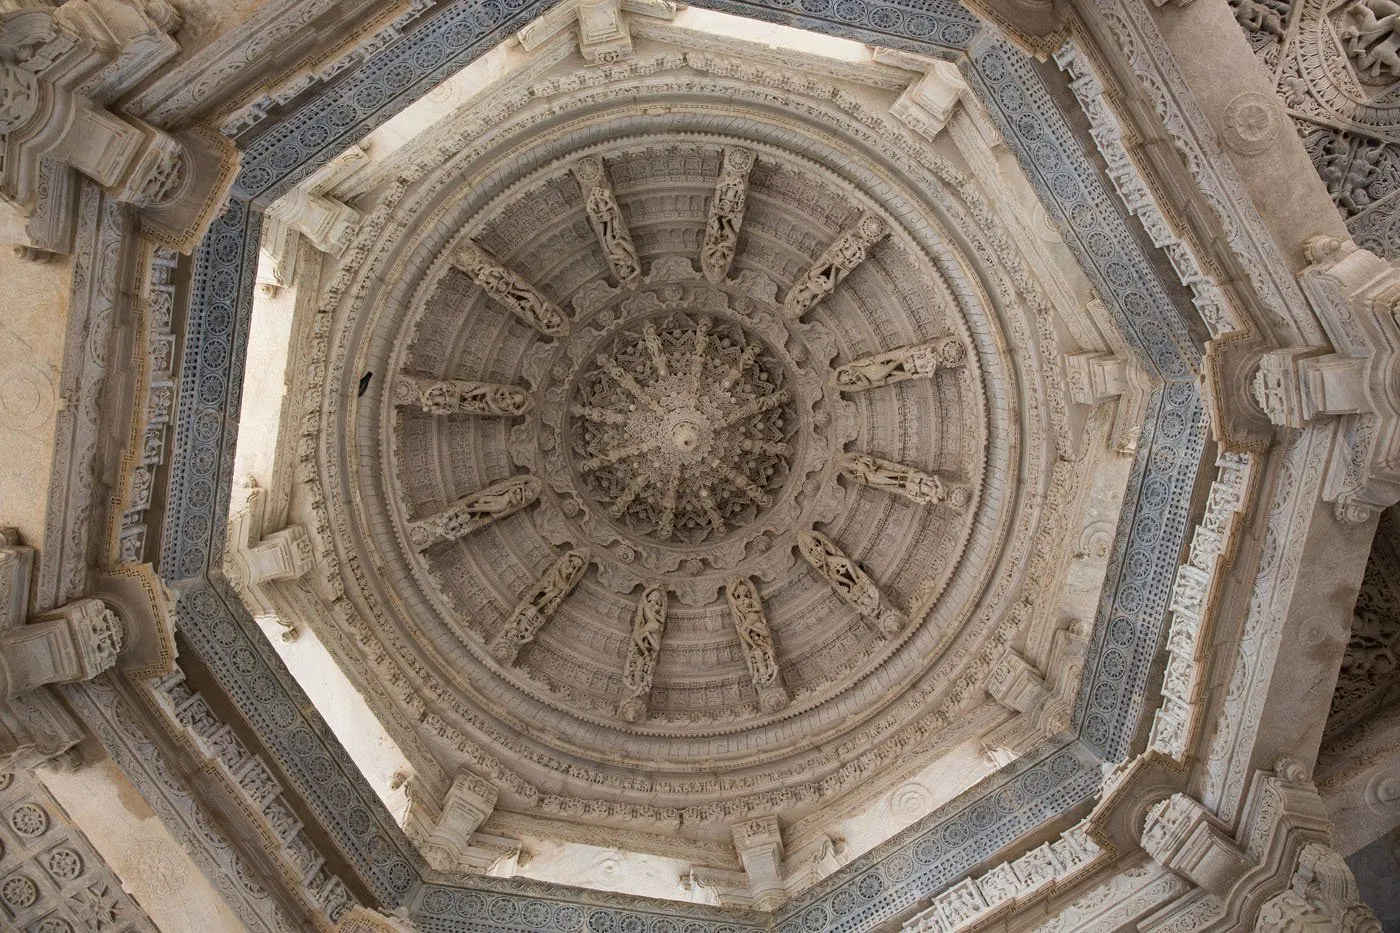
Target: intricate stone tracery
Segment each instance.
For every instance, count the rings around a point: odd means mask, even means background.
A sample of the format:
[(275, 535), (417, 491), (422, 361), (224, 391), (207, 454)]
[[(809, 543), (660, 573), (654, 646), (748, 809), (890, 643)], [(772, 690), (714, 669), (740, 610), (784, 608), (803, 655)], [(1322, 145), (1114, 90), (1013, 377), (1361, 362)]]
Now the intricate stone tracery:
[(701, 268), (706, 278), (712, 283), (719, 283), (727, 275), (737, 249), (747, 196), (747, 181), (755, 161), (754, 152), (740, 147), (729, 147), (724, 150), (721, 172), (711, 203), (710, 212), (701, 246)]
[(865, 261), (871, 248), (890, 234), (889, 225), (877, 215), (867, 212), (850, 228), (842, 232), (792, 287), (784, 298), (783, 313), (792, 320), (800, 318), (833, 292), (840, 283), (858, 266)]
[(443, 512), (410, 525), (409, 536), (415, 548), (423, 550), (436, 544), (460, 539), (477, 531), (528, 506), (538, 498), (541, 487), (539, 480), (531, 476), (520, 476), (503, 480), (462, 498)]

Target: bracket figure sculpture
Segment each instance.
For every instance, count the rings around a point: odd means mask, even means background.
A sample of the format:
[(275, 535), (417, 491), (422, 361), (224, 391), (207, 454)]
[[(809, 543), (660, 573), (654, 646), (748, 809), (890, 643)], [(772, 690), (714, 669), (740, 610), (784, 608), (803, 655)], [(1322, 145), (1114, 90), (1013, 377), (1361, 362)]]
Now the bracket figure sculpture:
[(904, 621), (900, 613), (886, 606), (877, 587), (871, 578), (832, 541), (820, 532), (810, 530), (797, 533), (799, 552), (815, 570), (824, 577), (839, 597), (850, 605), (885, 637), (897, 635), (902, 628)]
[(508, 417), (525, 415), (533, 408), (533, 401), (525, 389), (512, 385), (454, 380), (442, 380), (401, 375), (394, 382), (394, 397), (396, 405), (413, 405), (432, 415), (465, 414), (484, 416)]
[(561, 337), (569, 334), (569, 321), (562, 310), (530, 283), (518, 274), (506, 268), (488, 252), (477, 244), (468, 241), (453, 257), (452, 264), (467, 275), (495, 301), (527, 324), (547, 337)]
[(859, 452), (849, 452), (842, 457), (839, 468), (842, 475), (857, 483), (896, 494), (922, 504), (946, 504), (959, 509), (966, 507), (969, 492), (963, 487), (947, 487), (939, 477), (902, 464)]
[(966, 348), (960, 340), (954, 337), (946, 337), (923, 343), (901, 347), (848, 363), (838, 368), (833, 377), (840, 391), (850, 392), (885, 386), (916, 378), (932, 378), (938, 370), (962, 365), (966, 359)]
[(776, 713), (788, 705), (789, 698), (782, 680), (774, 644), (759, 592), (751, 578), (742, 577), (731, 580), (726, 587), (726, 595), (733, 621), (759, 701), (760, 708), (767, 713)]
[(738, 147), (729, 147), (724, 150), (721, 170), (712, 201), (701, 250), (701, 269), (707, 280), (716, 285), (724, 280), (735, 256), (746, 203), (748, 176), (755, 162), (753, 151)]
[(590, 156), (580, 159), (571, 170), (585, 200), (585, 207), (589, 223), (595, 234), (610, 268), (620, 284), (627, 288), (635, 288), (640, 281), (642, 272), (640, 260), (616, 198), (609, 184), (602, 159)]
[(800, 318), (833, 292), (840, 283), (868, 257), (869, 250), (887, 236), (890, 230), (885, 221), (873, 213), (863, 213), (853, 227), (845, 231), (825, 250), (785, 296), (782, 314), (792, 321)]
[(623, 687), (623, 699), (619, 706), (619, 717), (628, 722), (637, 722), (646, 716), (649, 697), (664, 631), (668, 608), (668, 595), (663, 586), (650, 586), (644, 590), (633, 617), (630, 643), (622, 675)]
[(553, 616), (563, 601), (583, 578), (591, 557), (588, 548), (569, 550), (555, 562), (519, 603), (502, 630), (490, 644), (491, 655), (503, 664), (514, 665), (521, 648), (532, 642), (540, 630)]
[(412, 523), (409, 530), (410, 541), (417, 550), (422, 551), (436, 544), (460, 539), (518, 511), (533, 503), (538, 497), (542, 488), (541, 482), (536, 476), (522, 475), (502, 480), (460, 499), (456, 503), (437, 515)]

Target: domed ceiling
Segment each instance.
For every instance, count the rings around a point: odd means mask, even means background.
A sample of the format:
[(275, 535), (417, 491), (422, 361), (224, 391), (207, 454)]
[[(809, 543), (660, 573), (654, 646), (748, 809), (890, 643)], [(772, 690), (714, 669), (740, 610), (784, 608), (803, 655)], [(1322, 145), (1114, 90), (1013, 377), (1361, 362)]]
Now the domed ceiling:
[[(306, 362), (325, 382), (307, 397), (316, 450), (305, 451), (327, 610), (343, 633), (338, 653), (411, 759), (419, 798), (434, 811), (460, 774), (489, 783), (496, 798), (486, 831), (521, 813), (566, 837), (637, 851), (684, 852), (713, 868), (739, 868), (731, 837), (744, 820), (778, 818), (783, 829), (849, 813), (958, 744), (999, 729), (997, 744), (1021, 749), (1062, 725), (1074, 676), (1051, 668), (1055, 632), (1074, 621), (1067, 574), (1084, 517), (1122, 493), (1091, 468), (1111, 451), (1064, 398), (1062, 349), (1098, 326), (1072, 295), (1078, 271), (1057, 272), (1007, 219), (1011, 195), (974, 178), (966, 147), (997, 158), (985, 139), (920, 136), (888, 111), (908, 75), (891, 66), (822, 63), (655, 27), (629, 61), (591, 68), (560, 51), (467, 105), (371, 174), (359, 236), (328, 273)], [(1018, 702), (1005, 685), (1023, 667), (1058, 706)]]

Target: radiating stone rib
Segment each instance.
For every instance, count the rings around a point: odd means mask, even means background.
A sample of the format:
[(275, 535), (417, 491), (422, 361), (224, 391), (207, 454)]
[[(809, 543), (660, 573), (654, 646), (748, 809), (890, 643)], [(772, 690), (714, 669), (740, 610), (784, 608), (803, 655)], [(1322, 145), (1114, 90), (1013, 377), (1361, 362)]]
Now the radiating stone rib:
[(784, 389), (752, 400), (724, 417), (715, 428), (716, 431), (726, 428), (752, 417), (764, 413), (780, 406), (788, 401), (790, 394)]
[(563, 601), (584, 577), (591, 555), (587, 549), (570, 550), (557, 560), (541, 578), (530, 589), (511, 615), (502, 631), (497, 634), (490, 647), (493, 657), (505, 664), (514, 664), (521, 648), (533, 641), (543, 625), (551, 619)]
[(638, 254), (625, 223), (620, 207), (610, 186), (602, 160), (596, 157), (585, 157), (573, 165), (572, 172), (584, 198), (587, 216), (610, 268), (620, 284), (628, 288), (635, 288), (641, 277), (641, 267)]
[(744, 348), (740, 357), (728, 371), (721, 383), (721, 388), (727, 391), (733, 387), (743, 375), (749, 366), (753, 364), (759, 351), (758, 345), (750, 344)]
[(658, 536), (663, 539), (669, 539), (673, 533), (679, 487), (683, 468), (680, 463), (676, 463), (672, 468), (662, 497), (662, 513), (658, 525)]
[(520, 275), (506, 268), (482, 247), (469, 241), (458, 250), (452, 261), (453, 265), (465, 273), (495, 301), (545, 336), (561, 337), (569, 334), (569, 322), (563, 311)]
[(729, 581), (726, 587), (726, 595), (731, 615), (751, 678), (758, 695), (760, 708), (769, 713), (777, 712), (789, 705), (789, 699), (783, 683), (776, 655), (776, 650), (759, 592), (751, 578), (741, 577)]
[(851, 606), (883, 635), (887, 637), (898, 634), (904, 621), (901, 615), (889, 607), (873, 581), (856, 563), (844, 554), (838, 546), (823, 534), (813, 530), (798, 532), (798, 548), (804, 558), (828, 583), (840, 598)]
[(854, 226), (841, 233), (785, 295), (783, 310), (784, 316), (794, 320), (804, 315), (835, 290), (836, 286), (867, 258), (869, 250), (889, 233), (889, 226), (876, 214), (864, 213)]
[(767, 507), (771, 502), (771, 497), (760, 487), (727, 464), (720, 461), (713, 461), (711, 467), (725, 477), (738, 489), (745, 493), (748, 498), (761, 507)]
[(709, 488), (703, 487), (699, 489), (698, 494), (707, 518), (717, 533), (722, 533), (724, 529), (724, 519), (717, 509), (715, 501)]
[(965, 503), (966, 490), (959, 487), (948, 488), (938, 476), (896, 462), (857, 452), (845, 454), (840, 463), (840, 472), (849, 479), (873, 488), (884, 490), (924, 504), (935, 504), (947, 502), (957, 507), (960, 499)]
[(735, 256), (746, 203), (748, 178), (755, 161), (752, 151), (739, 147), (731, 147), (724, 150), (721, 170), (712, 201), (701, 250), (701, 269), (708, 281), (716, 285), (725, 278)]
[(647, 323), (643, 331), (644, 341), (659, 378), (669, 377), (669, 369), (664, 350), (659, 336), (653, 323)]
[(532, 409), (533, 401), (525, 389), (510, 385), (453, 380), (442, 380), (404, 375), (399, 375), (394, 382), (395, 404), (416, 406), (430, 414), (465, 414), (506, 417), (524, 415)]
[(602, 423), (614, 425), (624, 425), (628, 423), (628, 417), (624, 413), (594, 406), (574, 405), (571, 410), (574, 415), (596, 423)]
[(840, 390), (846, 392), (859, 391), (893, 384), (911, 379), (933, 377), (938, 370), (964, 365), (966, 358), (966, 347), (957, 337), (943, 337), (924, 343), (901, 347), (845, 364), (836, 370), (833, 379)]
[(608, 452), (603, 455), (582, 461), (579, 465), (580, 471), (587, 473), (615, 464), (623, 460), (638, 456), (660, 447), (664, 441), (660, 439), (656, 439)]
[(709, 332), (710, 322), (709, 318), (702, 318), (697, 324), (691, 362), (691, 370), (689, 378), (689, 389), (691, 398), (698, 400), (705, 362), (709, 345)]
[(649, 474), (642, 472), (633, 477), (609, 510), (610, 516), (615, 519), (621, 518), (631, 504), (646, 486), (652, 481)]
[(636, 722), (645, 717), (667, 616), (668, 598), (664, 586), (650, 586), (644, 590), (633, 616), (630, 640), (622, 674), (623, 698), (618, 708), (619, 716), (627, 722)]
[(420, 551), (442, 542), (460, 539), (524, 508), (536, 500), (542, 488), (540, 480), (534, 476), (522, 475), (500, 481), (462, 498), (442, 512), (428, 518), (413, 522), (409, 525), (409, 537), (414, 547)]
[(623, 389), (658, 414), (665, 415), (666, 411), (657, 399), (643, 389), (633, 376), (625, 371), (612, 359), (602, 354), (597, 354), (595, 359), (601, 369)]

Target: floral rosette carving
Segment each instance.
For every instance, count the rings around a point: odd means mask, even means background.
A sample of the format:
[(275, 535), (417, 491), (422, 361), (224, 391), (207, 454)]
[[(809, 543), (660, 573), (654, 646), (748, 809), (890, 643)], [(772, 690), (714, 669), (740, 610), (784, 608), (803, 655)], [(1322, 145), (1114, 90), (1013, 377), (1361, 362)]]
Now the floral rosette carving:
[(514, 428), (510, 449), (514, 462), (543, 476), (546, 489), (532, 518), (553, 545), (593, 547), (600, 581), (622, 594), (660, 573), (682, 603), (704, 606), (716, 600), (726, 579), (741, 571), (771, 581), (793, 565), (792, 533), (840, 514), (845, 496), (831, 474), (836, 452), (857, 433), (853, 407), (830, 390), (822, 373), (835, 354), (835, 342), (819, 323), (785, 324), (778, 313), (773, 282), (753, 273), (712, 286), (684, 259), (659, 260), (635, 293), (603, 285), (583, 290), (574, 298), (575, 334), (564, 344), (537, 343), (522, 371), (540, 399), (539, 414)]

